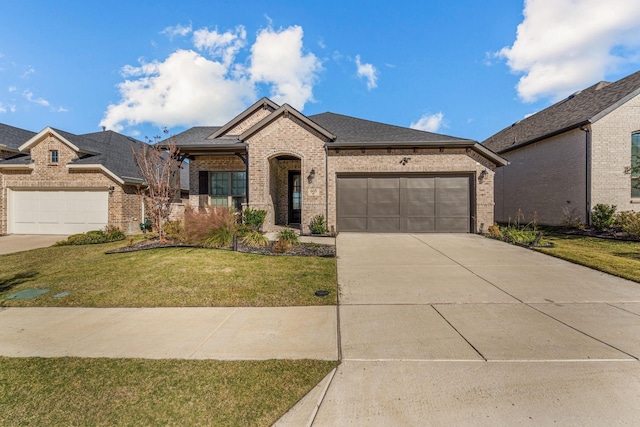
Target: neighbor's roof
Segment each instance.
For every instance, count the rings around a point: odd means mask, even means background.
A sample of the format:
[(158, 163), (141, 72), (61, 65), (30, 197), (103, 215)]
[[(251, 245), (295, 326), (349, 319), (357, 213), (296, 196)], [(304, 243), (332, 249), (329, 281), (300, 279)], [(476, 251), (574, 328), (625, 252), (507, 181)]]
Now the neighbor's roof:
[(601, 82), (576, 93), (557, 103), (504, 129), (482, 142), (483, 145), (498, 153), (509, 151), (521, 146), (541, 140), (596, 121), (640, 93), (640, 71), (637, 72), (615, 82)]
[(16, 152), (20, 151), (18, 149), (23, 143), (31, 138), (36, 135), (36, 133), (15, 127), (0, 123), (0, 149), (8, 151)]

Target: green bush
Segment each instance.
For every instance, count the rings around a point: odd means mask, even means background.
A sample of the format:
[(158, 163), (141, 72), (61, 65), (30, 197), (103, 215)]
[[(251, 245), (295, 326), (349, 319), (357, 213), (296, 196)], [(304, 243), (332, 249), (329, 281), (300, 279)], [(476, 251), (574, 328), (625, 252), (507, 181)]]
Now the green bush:
[(299, 238), (298, 234), (292, 229), (287, 227), (285, 229), (281, 230), (278, 234), (278, 241), (284, 242), (289, 244), (290, 245), (298, 245), (299, 243)]
[(617, 214), (615, 218), (615, 223), (623, 232), (627, 233), (630, 237), (635, 238), (640, 238), (640, 212), (628, 211), (624, 211)]
[(604, 230), (612, 227), (615, 222), (616, 205), (596, 204), (591, 213), (591, 220), (594, 227), (599, 230)]
[(310, 230), (312, 234), (323, 234), (327, 233), (328, 229), (323, 215), (318, 215), (314, 217), (313, 218), (310, 224)]
[(68, 237), (67, 240), (56, 243), (57, 246), (76, 245), (98, 244), (115, 241), (124, 240), (126, 236), (121, 230), (116, 227), (110, 226), (106, 226), (105, 231), (99, 230), (93, 230), (85, 233), (75, 234)]
[(253, 209), (248, 207), (243, 210), (242, 215), (242, 223), (249, 226), (255, 230), (260, 230), (260, 229), (264, 223), (266, 217), (267, 211), (265, 210)]

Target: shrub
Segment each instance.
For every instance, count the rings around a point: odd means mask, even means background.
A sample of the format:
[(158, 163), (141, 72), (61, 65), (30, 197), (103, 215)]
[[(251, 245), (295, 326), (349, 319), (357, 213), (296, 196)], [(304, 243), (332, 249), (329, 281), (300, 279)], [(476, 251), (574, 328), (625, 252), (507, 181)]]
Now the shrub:
[(260, 229), (264, 223), (266, 217), (267, 211), (265, 210), (253, 209), (248, 207), (243, 210), (242, 215), (242, 223), (249, 226), (255, 230), (260, 230)]
[(238, 227), (236, 214), (232, 211), (225, 207), (215, 207), (215, 208), (196, 210), (190, 209), (185, 210), (184, 233), (184, 238), (187, 243), (215, 247), (229, 246), (231, 243)]
[(312, 220), (310, 224), (310, 230), (312, 234), (323, 234), (327, 233), (328, 229), (323, 215), (316, 215)]
[(263, 234), (258, 231), (252, 230), (243, 234), (241, 239), (242, 243), (248, 246), (253, 247), (260, 247), (267, 246), (269, 242), (268, 238)]
[(596, 204), (593, 209), (591, 213), (591, 220), (594, 227), (599, 230), (604, 230), (610, 228), (615, 223), (615, 219), (616, 205)]
[(299, 243), (299, 237), (297, 233), (292, 229), (288, 227), (285, 228), (278, 233), (278, 241), (281, 241), (289, 243), (291, 245), (298, 245)]
[(577, 208), (570, 208), (566, 206), (562, 208), (563, 217), (562, 221), (562, 225), (567, 228), (580, 229), (584, 229), (584, 225), (582, 222), (581, 216)]
[(493, 225), (488, 227), (488, 233), (491, 237), (498, 238), (502, 237), (502, 233), (500, 227), (496, 225)]
[(64, 241), (57, 242), (55, 246), (78, 245), (97, 244), (115, 241), (124, 240), (126, 236), (118, 227), (108, 226), (105, 231), (99, 230), (94, 230), (83, 233), (75, 234), (70, 236)]
[(181, 241), (185, 238), (184, 234), (185, 230), (183, 225), (181, 221), (178, 220), (174, 221), (168, 221), (163, 224), (164, 233), (167, 238), (173, 240)]
[(629, 235), (629, 237), (640, 239), (640, 212), (628, 211), (624, 211), (617, 214), (615, 218), (615, 223), (621, 230)]

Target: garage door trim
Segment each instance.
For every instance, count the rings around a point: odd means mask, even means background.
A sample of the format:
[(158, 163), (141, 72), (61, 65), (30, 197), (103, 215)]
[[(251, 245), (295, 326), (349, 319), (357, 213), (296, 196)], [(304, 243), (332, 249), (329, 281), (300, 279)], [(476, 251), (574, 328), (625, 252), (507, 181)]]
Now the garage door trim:
[[(408, 191), (409, 180), (402, 183), (402, 178), (464, 178), (468, 180), (466, 185), (468, 210), (468, 224), (465, 232), (475, 233), (476, 229), (475, 219), (476, 215), (475, 172), (445, 172), (431, 173), (427, 172), (407, 173), (374, 173), (359, 172), (355, 173), (336, 173), (336, 218), (339, 232), (344, 222), (340, 222), (349, 216), (345, 216), (340, 207), (341, 198), (340, 179), (358, 178), (367, 179), (366, 186), (367, 190), (365, 199), (366, 207), (366, 232), (372, 232), (372, 221), (374, 217), (369, 210), (371, 201), (370, 199), (371, 179), (381, 178), (398, 179), (397, 191), (399, 196)], [(399, 205), (397, 225), (390, 225), (390, 229), (395, 227), (395, 230), (374, 230), (380, 232), (415, 232), (404, 230), (409, 227), (408, 223), (409, 219), (406, 215), (406, 204), (409, 200), (405, 198)], [(434, 218), (436, 222), (432, 231), (424, 230), (419, 232), (437, 232), (439, 219), (443, 219), (447, 216), (440, 217), (439, 204), (434, 207), (438, 212)], [(360, 217), (360, 226), (364, 226), (362, 214), (356, 214), (355, 218)], [(438, 188), (434, 188), (434, 197), (438, 199)], [(364, 182), (359, 187), (364, 190)], [(395, 218), (392, 214), (389, 218)]]

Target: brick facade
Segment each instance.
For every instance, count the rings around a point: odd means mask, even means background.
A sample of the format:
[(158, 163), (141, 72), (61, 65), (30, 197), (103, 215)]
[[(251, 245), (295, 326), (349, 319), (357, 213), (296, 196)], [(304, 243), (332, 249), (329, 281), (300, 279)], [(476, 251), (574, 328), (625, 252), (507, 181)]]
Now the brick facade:
[[(141, 199), (134, 186), (123, 186), (100, 170), (75, 170), (66, 168), (66, 164), (77, 158), (77, 153), (66, 144), (62, 142), (52, 135), (48, 135), (39, 143), (31, 148), (30, 152), (34, 167), (16, 170), (6, 169), (0, 170), (1, 185), (0, 190), (0, 234), (8, 233), (8, 214), (7, 199), (8, 191), (15, 190), (41, 189), (70, 190), (86, 189), (107, 191), (112, 186), (113, 190), (108, 197), (108, 224), (118, 227), (127, 233), (133, 233), (138, 231), (138, 225), (142, 217), (142, 204)], [(57, 150), (59, 154), (59, 161), (55, 164), (50, 162), (50, 150)]]

